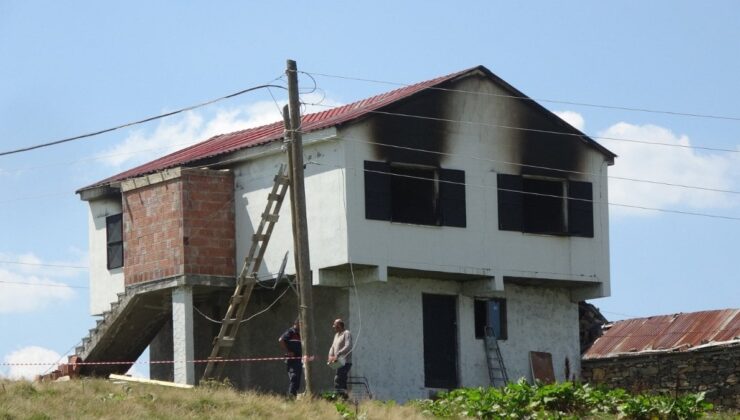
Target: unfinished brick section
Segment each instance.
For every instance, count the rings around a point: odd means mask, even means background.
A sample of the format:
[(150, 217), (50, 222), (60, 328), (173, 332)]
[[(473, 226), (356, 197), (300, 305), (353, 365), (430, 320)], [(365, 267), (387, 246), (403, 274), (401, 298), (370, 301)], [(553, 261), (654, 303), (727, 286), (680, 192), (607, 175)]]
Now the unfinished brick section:
[(740, 343), (707, 347), (688, 351), (666, 352), (630, 355), (598, 359), (586, 359), (582, 361), (581, 374), (584, 382), (622, 388), (635, 392), (654, 391), (668, 393), (706, 392), (706, 399), (719, 407), (736, 409), (740, 408)]
[(124, 255), (124, 269), (125, 285), (129, 285), (181, 275), (235, 276), (235, 238), (233, 194), (233, 174), (229, 172), (183, 168), (167, 179), (161, 176), (159, 181), (154, 176), (144, 177), (131, 181), (136, 185), (145, 184), (123, 192)]

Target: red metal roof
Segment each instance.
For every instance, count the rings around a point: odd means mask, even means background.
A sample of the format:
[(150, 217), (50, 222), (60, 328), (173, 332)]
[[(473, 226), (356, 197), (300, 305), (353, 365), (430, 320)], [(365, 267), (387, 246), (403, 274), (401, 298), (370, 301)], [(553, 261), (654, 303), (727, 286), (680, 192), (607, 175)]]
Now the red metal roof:
[[(283, 138), (284, 125), (282, 121), (266, 125), (215, 136), (207, 140), (128, 170), (81, 189), (85, 190), (114, 182), (159, 171), (247, 148), (265, 144)], [(479, 66), (404, 87), (349, 104), (324, 111), (305, 115), (301, 119), (302, 132), (310, 132), (342, 124), (355, 119), (360, 118), (375, 110), (410, 96), (420, 91), (440, 84), (456, 77), (480, 68)]]
[[(174, 167), (193, 164), (201, 160), (276, 141), (283, 137), (283, 123), (281, 121), (266, 125), (215, 136), (207, 140), (128, 170), (78, 190), (77, 192)], [(435, 86), (472, 72), (479, 71), (507, 90), (515, 97), (529, 98), (525, 95), (483, 66), (477, 66), (461, 71), (404, 87), (346, 105), (324, 111), (303, 116), (301, 123), (303, 132), (310, 132), (342, 124), (360, 118), (383, 107), (406, 98), (425, 89)], [(548, 116), (568, 130), (574, 129), (536, 102), (528, 99), (525, 103)], [(617, 156), (584, 134), (583, 139), (609, 157), (613, 158)]]
[(632, 354), (655, 351), (684, 351), (702, 345), (740, 340), (740, 309), (718, 310), (631, 319), (615, 322), (605, 331), (583, 355), (583, 359), (592, 359), (612, 357), (624, 354)]

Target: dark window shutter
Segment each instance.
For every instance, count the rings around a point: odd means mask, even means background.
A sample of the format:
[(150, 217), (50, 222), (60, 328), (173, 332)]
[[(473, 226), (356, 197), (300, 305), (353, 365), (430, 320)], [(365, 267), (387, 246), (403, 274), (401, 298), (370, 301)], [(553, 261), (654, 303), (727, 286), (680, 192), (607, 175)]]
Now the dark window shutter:
[(569, 197), (568, 204), (568, 228), (569, 234), (575, 236), (594, 237), (593, 214), (593, 200), (592, 184), (589, 182), (569, 181), (568, 188), (568, 193)]
[(106, 217), (106, 228), (107, 250), (107, 268), (112, 269), (122, 267), (124, 263), (123, 229), (122, 214), (117, 214)]
[(447, 169), (439, 169), (439, 197), (442, 219), (442, 225), (447, 226), (462, 227), (466, 227), (466, 204), (465, 181), (465, 172), (461, 170)]
[(498, 196), (499, 230), (522, 231), (522, 179), (520, 175), (498, 174), (497, 178)]
[(113, 269), (121, 267), (124, 265), (123, 256), (123, 251), (124, 251), (122, 242), (107, 245), (107, 269)]
[(106, 217), (106, 228), (107, 242), (108, 244), (122, 241), (122, 214), (117, 214)]
[(365, 209), (366, 219), (379, 220), (391, 220), (391, 191), (390, 186), (391, 184), (390, 165), (384, 162), (364, 161), (365, 201)]

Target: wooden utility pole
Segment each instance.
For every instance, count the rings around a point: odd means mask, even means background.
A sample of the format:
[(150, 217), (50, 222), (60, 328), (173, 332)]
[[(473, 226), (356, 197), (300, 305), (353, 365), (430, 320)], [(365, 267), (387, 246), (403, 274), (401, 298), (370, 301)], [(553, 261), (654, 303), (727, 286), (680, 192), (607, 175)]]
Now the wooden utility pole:
[[(294, 238), (295, 256), (298, 262), (296, 269), (299, 287), (299, 295), (302, 347), (304, 355), (315, 356), (316, 351), (314, 347), (313, 324), (312, 283), (310, 268), (304, 179), (303, 147), (302, 142), (300, 108), (296, 62), (288, 59), (286, 73), (288, 81), (291, 144), (289, 157), (292, 157), (291, 176), (291, 202), (293, 210)], [(307, 396), (313, 396), (313, 370), (311, 361), (305, 360), (304, 365), (306, 392)]]

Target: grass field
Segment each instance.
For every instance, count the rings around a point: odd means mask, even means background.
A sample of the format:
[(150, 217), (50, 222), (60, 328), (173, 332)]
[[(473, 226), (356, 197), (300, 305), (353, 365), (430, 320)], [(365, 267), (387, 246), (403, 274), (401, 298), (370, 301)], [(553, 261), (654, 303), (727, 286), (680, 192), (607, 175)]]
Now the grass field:
[[(303, 401), (290, 401), (278, 396), (235, 391), (226, 387), (199, 387), (190, 390), (135, 383), (121, 383), (100, 379), (84, 379), (75, 381), (38, 383), (23, 381), (0, 381), (0, 420), (15, 419), (119, 419), (124, 418), (141, 419), (232, 419), (236, 418), (257, 419), (337, 419), (342, 418), (334, 404), (323, 400)], [(405, 419), (409, 420), (425, 418), (414, 408), (376, 402), (364, 402), (359, 405), (359, 413), (370, 419)], [(354, 415), (355, 407), (349, 403), (347, 409)]]
[[(435, 415), (449, 419), (464, 414), (486, 418), (500, 418), (503, 413), (509, 418), (579, 418), (573, 408), (581, 404), (607, 404), (604, 410), (585, 411), (587, 418), (600, 419), (634, 418), (645, 419), (699, 418), (703, 414), (712, 419), (737, 419), (739, 412), (694, 410), (673, 411), (661, 413), (650, 408), (659, 408), (666, 399), (647, 401), (638, 396), (630, 415), (625, 411), (618, 415), (615, 404), (609, 404), (611, 394), (604, 394), (596, 401), (597, 392), (587, 386), (568, 383), (534, 386), (522, 382), (508, 385), (503, 400), (499, 394), (504, 390), (473, 388), (457, 390), (433, 402), (429, 401), (406, 405), (376, 401), (365, 401), (356, 406), (350, 403), (335, 403), (321, 399), (292, 401), (280, 396), (237, 391), (218, 382), (188, 390), (140, 383), (85, 378), (72, 381), (39, 383), (35, 382), (0, 380), (0, 420), (19, 419), (158, 419), (230, 419), (235, 418), (258, 419), (401, 419), (405, 420), (430, 419)], [(617, 394), (627, 396), (623, 391), (618, 390)]]

